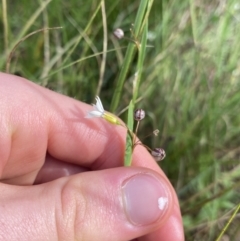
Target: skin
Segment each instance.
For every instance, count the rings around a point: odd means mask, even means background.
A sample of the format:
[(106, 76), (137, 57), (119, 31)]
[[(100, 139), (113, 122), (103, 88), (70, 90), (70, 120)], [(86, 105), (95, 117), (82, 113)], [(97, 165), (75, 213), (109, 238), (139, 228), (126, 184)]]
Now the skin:
[[(163, 172), (145, 148), (138, 145), (134, 151), (132, 167), (123, 167), (124, 146), (126, 133), (125, 129), (120, 126), (113, 125), (100, 118), (89, 119), (85, 118), (87, 111), (92, 110), (92, 106), (54, 92), (39, 86), (25, 79), (16, 76), (0, 73), (0, 107), (1, 111), (0, 126), (0, 151), (1, 155), (0, 166), (0, 240), (108, 240), (125, 241), (129, 240), (148, 241), (184, 241), (181, 215), (176, 194), (169, 181)], [(172, 197), (169, 201), (168, 209), (164, 217), (149, 225), (139, 226), (130, 223), (122, 209), (119, 199), (119, 188), (124, 180), (130, 177), (143, 172), (147, 172), (162, 178)]]

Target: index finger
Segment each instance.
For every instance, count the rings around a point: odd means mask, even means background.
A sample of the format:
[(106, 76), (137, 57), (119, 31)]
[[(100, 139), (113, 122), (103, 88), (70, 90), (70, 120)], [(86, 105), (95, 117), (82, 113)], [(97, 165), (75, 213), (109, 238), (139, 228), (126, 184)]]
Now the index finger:
[[(29, 184), (33, 183), (38, 172), (44, 163), (47, 152), (56, 159), (75, 164), (95, 170), (108, 168), (122, 166), (125, 147), (126, 130), (122, 126), (112, 125), (104, 120), (100, 119), (86, 119), (85, 117), (88, 111), (92, 109), (91, 106), (49, 90), (22, 78), (16, 76), (0, 73), (0, 99), (1, 116), (0, 131), (1, 135), (0, 142), (1, 161), (0, 162), (0, 179), (4, 180), (16, 179), (24, 177), (24, 184)], [(134, 152), (133, 159), (133, 166), (140, 166), (152, 169), (158, 172), (167, 179), (162, 171), (151, 157), (145, 148), (138, 146)], [(176, 224), (176, 229), (181, 230), (181, 219), (176, 195), (173, 196), (177, 211), (173, 211), (172, 217), (177, 216), (179, 221)], [(144, 240), (153, 240), (150, 235)], [(160, 237), (163, 229), (157, 231)]]

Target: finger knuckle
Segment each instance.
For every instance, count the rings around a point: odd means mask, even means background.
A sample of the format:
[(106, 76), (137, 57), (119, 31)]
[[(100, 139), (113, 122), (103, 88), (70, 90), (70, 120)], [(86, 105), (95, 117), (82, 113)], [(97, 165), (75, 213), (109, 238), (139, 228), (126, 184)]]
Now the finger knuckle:
[(81, 188), (79, 184), (74, 181), (70, 180), (72, 181), (69, 181), (62, 187), (61, 192), (60, 217), (56, 219), (58, 220), (62, 220), (59, 222), (62, 224), (58, 224), (58, 232), (61, 237), (60, 240), (77, 240), (79, 241), (84, 240), (82, 229), (84, 225), (84, 219), (85, 221), (87, 203), (85, 198), (81, 191)]

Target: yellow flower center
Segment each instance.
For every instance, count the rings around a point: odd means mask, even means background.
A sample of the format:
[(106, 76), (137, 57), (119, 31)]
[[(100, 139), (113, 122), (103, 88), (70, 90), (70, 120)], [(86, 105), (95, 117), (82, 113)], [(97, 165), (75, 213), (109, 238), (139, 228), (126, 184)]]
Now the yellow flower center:
[(117, 118), (117, 117), (112, 114), (104, 112), (103, 116), (102, 114), (102, 118), (103, 118), (107, 121), (113, 124), (120, 125), (121, 125), (121, 124)]

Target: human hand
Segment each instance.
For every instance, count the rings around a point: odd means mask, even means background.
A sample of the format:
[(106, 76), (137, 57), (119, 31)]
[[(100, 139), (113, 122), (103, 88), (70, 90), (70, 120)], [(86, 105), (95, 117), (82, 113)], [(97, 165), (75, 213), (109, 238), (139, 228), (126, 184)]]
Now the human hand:
[[(75, 240), (86, 241), (107, 240), (124, 241), (130, 240), (149, 241), (184, 241), (180, 210), (176, 194), (167, 178), (151, 156), (144, 147), (138, 145), (134, 151), (132, 167), (123, 167), (124, 147), (126, 131), (122, 126), (112, 125), (102, 119), (85, 119), (86, 113), (93, 108), (88, 105), (46, 89), (24, 79), (16, 76), (0, 73), (0, 108), (1, 112), (0, 135), (0, 151), (1, 155), (0, 168), (0, 240)], [(158, 198), (168, 198), (168, 204), (158, 206)]]

